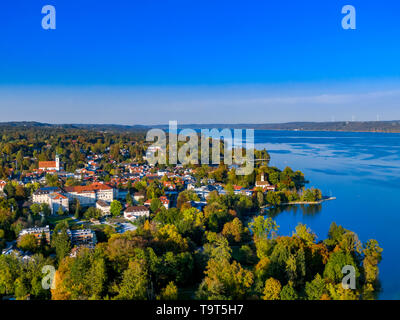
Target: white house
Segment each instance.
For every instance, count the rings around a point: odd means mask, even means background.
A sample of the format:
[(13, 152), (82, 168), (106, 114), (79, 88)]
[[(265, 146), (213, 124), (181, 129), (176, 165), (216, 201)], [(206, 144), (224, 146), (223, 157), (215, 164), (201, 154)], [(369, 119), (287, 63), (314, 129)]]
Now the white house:
[(66, 194), (70, 201), (74, 199), (79, 200), (81, 206), (95, 206), (98, 200), (102, 200), (108, 202), (112, 202), (114, 199), (114, 189), (110, 186), (97, 182), (90, 185), (84, 186), (77, 186), (65, 187)]
[(37, 190), (33, 193), (32, 199), (33, 203), (40, 204), (45, 203), (49, 205), (52, 214), (55, 214), (61, 206), (63, 211), (68, 211), (69, 207), (69, 201), (68, 197), (64, 194), (60, 188), (56, 187), (47, 187), (45, 188), (41, 188)]
[(134, 220), (140, 217), (146, 216), (148, 217), (150, 213), (148, 207), (144, 206), (131, 206), (127, 208), (126, 208), (124, 212), (124, 215), (125, 219), (133, 221)]
[(103, 215), (109, 215), (110, 213), (110, 204), (107, 202), (103, 200), (98, 200), (96, 203), (96, 208), (102, 211)]

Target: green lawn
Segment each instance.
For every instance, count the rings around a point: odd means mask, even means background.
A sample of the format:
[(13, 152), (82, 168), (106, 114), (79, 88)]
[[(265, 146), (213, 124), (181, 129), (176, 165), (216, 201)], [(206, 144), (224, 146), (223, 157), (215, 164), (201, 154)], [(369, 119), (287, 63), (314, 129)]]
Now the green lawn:
[(48, 216), (50, 217), (46, 217), (46, 219), (49, 225), (53, 226), (53, 227), (59, 223), (63, 221), (67, 221), (69, 225), (70, 226), (74, 226), (72, 225), (76, 224), (76, 220), (73, 220), (71, 217), (67, 216), (68, 217), (62, 216)]

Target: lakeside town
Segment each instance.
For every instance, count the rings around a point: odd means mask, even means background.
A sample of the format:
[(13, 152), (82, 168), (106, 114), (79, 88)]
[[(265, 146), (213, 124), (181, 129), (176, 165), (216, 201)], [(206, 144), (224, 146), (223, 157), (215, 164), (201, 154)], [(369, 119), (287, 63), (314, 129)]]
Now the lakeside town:
[[(85, 246), (93, 249), (97, 242), (95, 231), (87, 227), (103, 224), (115, 227), (118, 232), (122, 233), (137, 229), (134, 222), (150, 216), (150, 207), (161, 205), (167, 209), (176, 202), (180, 191), (191, 190), (197, 199), (189, 202), (191, 206), (201, 211), (207, 204), (206, 200), (210, 192), (215, 191), (221, 194), (226, 194), (223, 183), (218, 183), (213, 179), (207, 179), (206, 184), (197, 184), (194, 175), (194, 170), (178, 165), (169, 170), (159, 170), (147, 164), (127, 163), (119, 165), (119, 175), (112, 177), (108, 183), (98, 181), (100, 169), (99, 162), (102, 157), (101, 153), (87, 156), (87, 162), (85, 167), (74, 172), (66, 172), (63, 168), (58, 154), (53, 161), (38, 161), (38, 169), (25, 175), (21, 181), (11, 181), (22, 186), (29, 184), (34, 184), (38, 186), (24, 206), (32, 211), (39, 211), (40, 217), (46, 217), (46, 212), (51, 217), (61, 218), (51, 220), (59, 222), (65, 220), (72, 221), (75, 225), (80, 224), (88, 228), (68, 231), (73, 247)], [(145, 192), (137, 192), (131, 193), (130, 190), (135, 183), (140, 183), (144, 178), (148, 182), (159, 181), (164, 194), (154, 199), (147, 199)], [(275, 186), (270, 184), (262, 174), (252, 189), (233, 185), (233, 193), (238, 195), (242, 194), (251, 197), (255, 191), (262, 191), (264, 195), (269, 191), (275, 191)], [(18, 239), (26, 235), (32, 235), (40, 241), (42, 237), (50, 244), (51, 232), (49, 225), (41, 227), (37, 226), (20, 230)], [(97, 214), (85, 221), (78, 220), (79, 214), (74, 216), (71, 212), (72, 204), (81, 206), (86, 209), (95, 208)], [(70, 178), (76, 181), (82, 181), (85, 185), (57, 187), (46, 186), (50, 175), (61, 180)], [(18, 249), (14, 240), (7, 248), (2, 250), (2, 254), (24, 254), (22, 250)], [(0, 191), (3, 197), (8, 197), (4, 190), (9, 182), (0, 179)], [(111, 206), (118, 209), (111, 214)], [(127, 151), (119, 150), (123, 153)], [(24, 258), (28, 257), (25, 253)]]
[[(56, 300), (109, 299), (147, 300), (206, 299), (257, 299), (276, 300), (319, 299), (348, 299), (373, 298), (379, 283), (377, 269), (382, 250), (374, 239), (364, 244), (366, 249), (361, 252), (361, 244), (354, 232), (332, 223), (327, 239), (318, 241), (316, 235), (305, 225), (299, 224), (291, 237), (277, 234), (279, 227), (268, 213), (268, 208), (277, 208), (290, 204), (314, 205), (328, 199), (316, 188), (305, 188), (308, 183), (303, 173), (287, 167), (282, 170), (269, 165), (270, 156), (266, 150), (255, 150), (254, 171), (248, 175), (237, 175), (235, 165), (219, 164), (162, 164), (150, 165), (147, 160), (151, 149), (145, 139), (145, 132), (104, 131), (75, 128), (56, 128), (24, 126), (0, 128), (0, 259), (0, 295), (2, 299), (52, 299)], [(344, 260), (365, 275), (360, 290), (344, 290), (341, 285), (341, 264)], [(55, 271), (52, 290), (44, 289), (42, 268), (51, 265)]]

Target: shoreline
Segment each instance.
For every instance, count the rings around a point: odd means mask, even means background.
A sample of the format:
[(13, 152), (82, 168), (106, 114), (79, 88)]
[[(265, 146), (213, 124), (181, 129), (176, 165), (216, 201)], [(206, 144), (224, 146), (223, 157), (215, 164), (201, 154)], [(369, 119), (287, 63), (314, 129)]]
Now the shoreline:
[[(318, 201), (306, 202), (308, 201), (296, 201), (278, 204), (277, 207), (281, 206), (298, 205), (315, 205), (320, 204), (327, 201), (336, 200), (336, 197), (326, 197), (328, 198), (324, 198)], [(275, 206), (267, 205), (259, 208), (263, 210), (269, 208), (273, 207)]]

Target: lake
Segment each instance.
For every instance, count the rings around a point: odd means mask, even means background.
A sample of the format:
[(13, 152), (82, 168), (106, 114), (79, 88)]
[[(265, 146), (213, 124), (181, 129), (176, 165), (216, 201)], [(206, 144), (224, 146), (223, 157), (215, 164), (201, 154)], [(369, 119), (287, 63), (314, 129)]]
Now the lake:
[(312, 229), (321, 240), (326, 238), (331, 222), (335, 221), (339, 225), (358, 234), (360, 240), (364, 242), (369, 239), (376, 239), (384, 250), (383, 259), (379, 266), (382, 289), (379, 299), (400, 299), (400, 254), (398, 237), (400, 228), (400, 134), (332, 132), (274, 131), (256, 130), (255, 135), (255, 145), (257, 149), (266, 148), (271, 156), (270, 166), (275, 166), (283, 170), (285, 166), (290, 166), (294, 170), (301, 170), (310, 182), (306, 187), (316, 187), (321, 189), (324, 195), (337, 197), (336, 200), (324, 202), (320, 206), (312, 208), (296, 206), (276, 214), (275, 219), (279, 227), (279, 235), (291, 235), (298, 223), (302, 222)]

